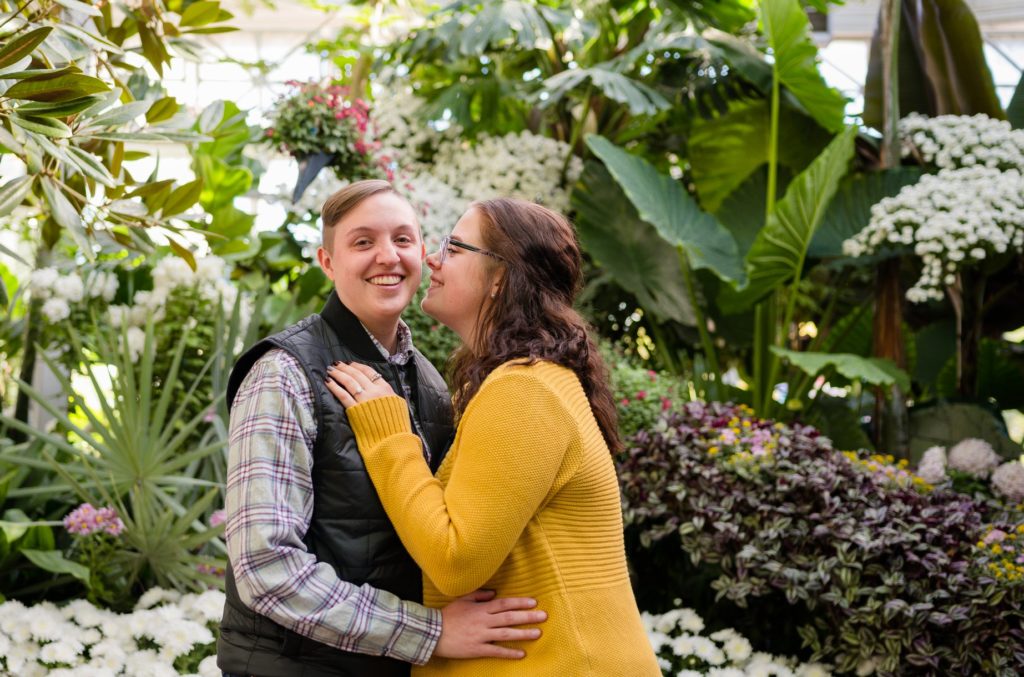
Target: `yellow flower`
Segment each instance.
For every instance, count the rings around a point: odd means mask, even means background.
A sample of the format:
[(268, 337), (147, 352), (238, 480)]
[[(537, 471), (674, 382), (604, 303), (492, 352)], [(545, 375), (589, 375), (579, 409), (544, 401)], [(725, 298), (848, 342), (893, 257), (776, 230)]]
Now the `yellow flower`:
[(720, 450), (718, 446), (710, 446), (707, 451), (708, 455), (713, 456), (718, 454)]
[(991, 547), (992, 553), (997, 555), (1002, 553), (1003, 551), (1002, 547), (997, 543), (993, 543)]
[(748, 420), (743, 420), (742, 425), (744, 426), (743, 427), (747, 428), (751, 426), (751, 422)]

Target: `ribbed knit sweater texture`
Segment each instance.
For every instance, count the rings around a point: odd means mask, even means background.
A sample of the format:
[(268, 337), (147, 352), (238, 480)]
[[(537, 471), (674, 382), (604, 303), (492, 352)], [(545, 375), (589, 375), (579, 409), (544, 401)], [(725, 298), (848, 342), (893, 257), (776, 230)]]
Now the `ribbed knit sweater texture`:
[(640, 618), (627, 573), (619, 491), (612, 460), (579, 380), (571, 370), (543, 361), (529, 366), (507, 362), (490, 374), (463, 414), (450, 452), (434, 477), (423, 461), (419, 438), (410, 430), (407, 405), (398, 397), (379, 398), (351, 407), (347, 413), (377, 492), (403, 543), (424, 572), (424, 602), (439, 609), (454, 599), (482, 587), (496, 590), (500, 597), (531, 596), (548, 615), (540, 640), (505, 644), (523, 649), (528, 656), (520, 661), (493, 659), (448, 660), (434, 657), (426, 666), (412, 668), (414, 675), (479, 676), (532, 675), (632, 677), (661, 675)]

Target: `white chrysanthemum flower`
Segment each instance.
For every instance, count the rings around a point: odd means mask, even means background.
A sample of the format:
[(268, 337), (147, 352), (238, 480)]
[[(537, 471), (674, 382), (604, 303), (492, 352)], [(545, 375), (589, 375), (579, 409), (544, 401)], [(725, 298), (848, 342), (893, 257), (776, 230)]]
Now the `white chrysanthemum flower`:
[(138, 327), (128, 327), (126, 334), (127, 347), (129, 351), (132, 361), (136, 361), (145, 349), (146, 335), (145, 331)]
[(67, 301), (62, 298), (53, 297), (44, 302), (41, 311), (50, 323), (56, 323), (67, 319), (71, 313), (71, 309)]
[(730, 667), (718, 668), (712, 667), (707, 673), (707, 677), (746, 677), (747, 673), (744, 672), (744, 670)]
[(205, 658), (201, 661), (198, 667), (198, 674), (202, 677), (220, 677), (222, 673), (217, 664), (216, 656), (212, 655)]
[(41, 268), (31, 272), (29, 280), (29, 289), (35, 299), (45, 299), (52, 295), (54, 283), (59, 279), (60, 275), (56, 269), (52, 268)]
[(187, 618), (202, 624), (219, 621), (223, 614), (225, 599), (224, 593), (218, 590), (209, 590), (199, 594), (189, 594), (184, 596), (179, 603)]
[(53, 282), (52, 287), (53, 294), (58, 297), (70, 302), (79, 302), (83, 300), (85, 293), (85, 289), (84, 284), (80, 276), (75, 273), (69, 273), (59, 276), (57, 280)]
[(67, 630), (67, 624), (56, 607), (49, 603), (42, 603), (27, 609), (20, 620), (28, 627), (31, 637), (39, 641), (55, 641), (61, 639)]
[(987, 477), (990, 473), (999, 463), (1001, 459), (988, 442), (975, 438), (968, 438), (953, 446), (948, 453), (947, 463), (950, 468), (982, 478)]
[(817, 663), (809, 663), (799, 667), (796, 672), (796, 677), (831, 677), (831, 672), (824, 665)]
[(140, 610), (149, 609), (163, 602), (177, 603), (183, 596), (179, 592), (172, 590), (167, 590), (158, 587), (154, 587), (147, 590), (138, 600), (134, 608), (136, 610)]
[(5, 656), (11, 647), (11, 641), (9, 637), (4, 633), (0, 633), (0, 657)]
[(41, 648), (39, 656), (40, 661), (49, 665), (74, 665), (78, 663), (84, 652), (84, 646), (76, 640), (64, 638), (58, 641), (51, 642), (46, 644)]
[(933, 446), (924, 452), (918, 466), (916, 474), (930, 484), (939, 484), (947, 478), (946, 471), (946, 467), (947, 461), (945, 448), (940, 446)]
[(729, 660), (738, 663), (742, 663), (748, 659), (753, 653), (752, 645), (747, 639), (737, 635), (724, 640), (722, 648)]
[(996, 468), (992, 474), (991, 480), (994, 491), (1011, 501), (1024, 501), (1024, 464), (1019, 460), (1014, 460), (1002, 464)]

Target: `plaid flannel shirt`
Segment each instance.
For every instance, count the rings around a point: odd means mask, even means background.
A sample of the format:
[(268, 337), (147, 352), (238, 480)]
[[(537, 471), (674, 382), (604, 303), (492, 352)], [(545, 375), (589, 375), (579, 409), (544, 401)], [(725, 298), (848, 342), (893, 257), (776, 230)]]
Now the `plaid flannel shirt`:
[[(256, 612), (300, 634), (346, 651), (387, 656), (415, 664), (424, 664), (432, 654), (441, 635), (441, 613), (364, 584), (360, 586), (339, 579), (330, 565), (317, 561), (303, 543), (313, 512), (312, 449), (316, 434), (312, 389), (297, 360), (283, 350), (271, 350), (258, 360), (244, 380), (234, 400), (230, 422), (229, 455), (226, 500), (227, 521), (225, 535), (240, 597)], [(393, 357), (377, 345), (390, 360), (411, 349), (409, 330), (402, 324), (399, 349)]]

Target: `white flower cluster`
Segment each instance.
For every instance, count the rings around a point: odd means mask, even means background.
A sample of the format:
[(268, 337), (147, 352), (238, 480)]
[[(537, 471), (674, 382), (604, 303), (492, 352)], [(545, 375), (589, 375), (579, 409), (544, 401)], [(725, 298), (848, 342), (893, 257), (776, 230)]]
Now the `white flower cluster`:
[(951, 169), (976, 166), (981, 166), (1003, 170), (1012, 169), (1024, 170), (1024, 130), (1013, 130), (1009, 122), (994, 119), (982, 114), (971, 116), (943, 115), (931, 118), (913, 112), (899, 122), (899, 134), (903, 140), (902, 153), (904, 157), (915, 155), (926, 163), (941, 169)]
[[(654, 615), (644, 612), (641, 618), (664, 675), (675, 677), (696, 677), (701, 674), (716, 677), (826, 677), (832, 673), (822, 664), (799, 664), (795, 659), (772, 656), (762, 652), (755, 652), (749, 641), (734, 630), (724, 629), (705, 636), (700, 634), (705, 626), (699, 615), (690, 608), (676, 608), (664, 614)], [(688, 669), (678, 670), (673, 664), (706, 666), (700, 670)]]
[(944, 447), (940, 446), (933, 446), (924, 452), (917, 468), (916, 474), (927, 483), (934, 485), (941, 483), (947, 479), (946, 468), (947, 462), (946, 451)]
[[(219, 621), (224, 602), (224, 593), (217, 591), (182, 595), (178, 593), (156, 589), (146, 593), (134, 612), (127, 614), (119, 614), (95, 607), (85, 600), (75, 600), (61, 608), (46, 602), (28, 608), (16, 600), (0, 603), (0, 674), (27, 677), (46, 675), (53, 677), (96, 677), (110, 675), (135, 675), (148, 677), (177, 676), (178, 672), (173, 666), (175, 659), (199, 648), (209, 655), (199, 664), (199, 677), (211, 677), (221, 675), (216, 666), (214, 636), (209, 626)], [(166, 603), (150, 608), (141, 603), (148, 598), (150, 607), (158, 601)]]
[(1024, 502), (1024, 464), (1019, 460), (1013, 460), (1002, 464), (993, 471), (991, 481), (994, 491), (1011, 501)]
[(988, 442), (977, 438), (966, 438), (951, 448), (948, 453), (948, 465), (951, 469), (966, 473), (981, 478), (987, 478), (992, 470), (996, 468), (1001, 459)]
[(450, 233), (455, 224), (471, 202), (460, 195), (458, 191), (432, 174), (421, 169), (418, 173), (397, 176), (394, 183), (396, 189), (413, 205), (420, 223), (424, 241), (428, 252), (436, 251), (441, 239)]
[(525, 131), (499, 136), (481, 135), (473, 145), (466, 141), (442, 144), (434, 160), (432, 172), (437, 178), (454, 187), (468, 200), (481, 200), (496, 197), (514, 197), (536, 202), (562, 213), (568, 212), (570, 190), (582, 172), (582, 161), (574, 155), (567, 169), (564, 184), (562, 180), (562, 167), (569, 152), (569, 144)]
[[(142, 352), (145, 341), (144, 326), (151, 315), (158, 322), (165, 318), (165, 307), (170, 296), (176, 289), (195, 289), (201, 297), (213, 303), (220, 303), (225, 312), (230, 313), (237, 299), (238, 289), (224, 277), (225, 261), (217, 256), (208, 256), (197, 260), (194, 272), (183, 259), (176, 256), (166, 256), (158, 261), (152, 270), (153, 290), (135, 292), (132, 305), (114, 305), (109, 308), (109, 317), (112, 327), (127, 327), (128, 346), (135, 358)], [(251, 309), (247, 303), (242, 304), (242, 327), (248, 324)]]
[(398, 159), (405, 164), (422, 162), (432, 156), (442, 142), (456, 140), (462, 132), (458, 125), (449, 125), (442, 132), (422, 121), (420, 114), (422, 100), (408, 87), (393, 89), (375, 87), (371, 115), (377, 139), (383, 145), (376, 155), (393, 160)]
[(937, 175), (926, 175), (916, 184), (903, 188), (896, 196), (884, 199), (872, 207), (869, 225), (854, 237), (844, 242), (843, 249), (846, 255), (855, 257), (873, 253), (885, 247), (911, 245), (924, 264), (921, 276), (905, 296), (914, 303), (943, 298), (943, 286), (954, 285), (961, 268), (976, 265), (987, 258), (1011, 251), (1024, 252), (1024, 176), (1016, 169), (1004, 171), (985, 167), (942, 170)]
[(73, 304), (78, 304), (87, 299), (101, 299), (108, 303), (114, 298), (118, 288), (118, 281), (115, 274), (102, 271), (92, 271), (86, 274), (85, 280), (76, 272), (64, 272), (52, 267), (48, 267), (31, 271), (28, 288), (32, 298), (43, 301), (41, 311), (48, 321), (55, 323), (70, 317)]

